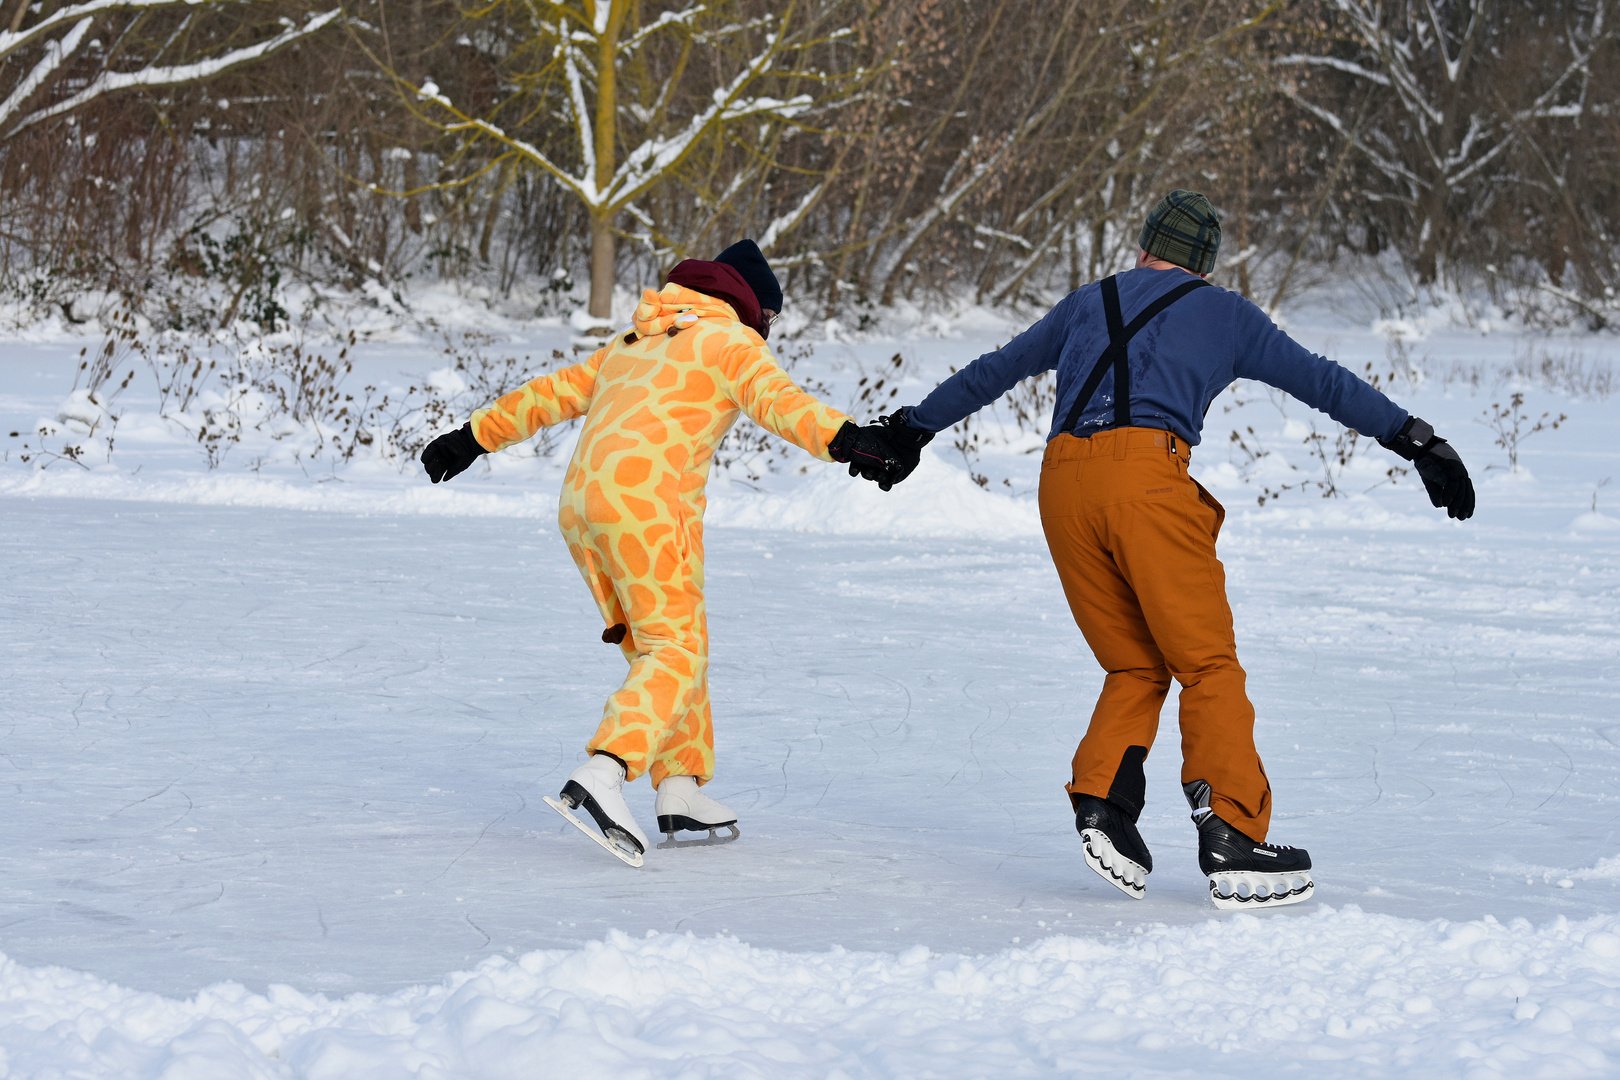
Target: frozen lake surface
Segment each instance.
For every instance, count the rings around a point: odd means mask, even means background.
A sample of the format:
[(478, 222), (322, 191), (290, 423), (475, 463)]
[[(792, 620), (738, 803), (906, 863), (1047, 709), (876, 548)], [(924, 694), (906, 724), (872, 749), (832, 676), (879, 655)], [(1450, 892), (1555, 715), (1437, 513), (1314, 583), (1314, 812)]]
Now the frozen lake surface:
[[(205, 470), (183, 444), (136, 443), (122, 468), (0, 466), (0, 773), (7, 820), (0, 855), (0, 1065), (23, 1077), (76, 1063), (82, 1076), (505, 1076), (543, 1057), (578, 1072), (633, 1076), (1056, 1076), (1093, 1066), (1138, 1075), (1204, 1075), (1213, 1049), (1225, 1069), (1320, 1075), (1607, 1075), (1620, 1042), (1620, 522), (1587, 506), (1603, 477), (1620, 473), (1611, 402), (1545, 398), (1572, 419), (1524, 444), (1525, 475), (1483, 471), (1502, 457), (1477, 419), (1488, 399), (1440, 386), (1398, 397), (1452, 438), (1480, 479), (1480, 515), (1464, 526), (1445, 521), (1410, 484), (1341, 501), (1291, 495), (1262, 508), (1229, 463), (1219, 417), (1194, 459), (1231, 512), (1220, 542), (1277, 810), (1272, 838), (1311, 849), (1317, 901), (1257, 918), (1214, 915), (1179, 789), (1173, 696), (1151, 759), (1142, 831), (1156, 858), (1145, 901), (1126, 900), (1084, 867), (1062, 784), (1102, 677), (1070, 618), (1028, 504), (1035, 458), (1007, 450), (1008, 496), (980, 492), (945, 448), (889, 497), (818, 465), (751, 486), (717, 484), (707, 561), (719, 770), (710, 790), (740, 812), (743, 839), (726, 847), (651, 852), (640, 872), (611, 861), (541, 804), (574, 766), (623, 667), (553, 527), (556, 463), (510, 465), (433, 490), (417, 477), (357, 468), (319, 483), (283, 471)], [(21, 423), (60, 400), (62, 349), (8, 346), (0, 410)], [(910, 399), (986, 341), (934, 349)], [(1304, 410), (1247, 404), (1279, 441)], [(652, 825), (650, 785), (630, 788), (631, 805)]]
[[(489, 955), (577, 945), (612, 930), (732, 934), (764, 948), (988, 951), (1053, 932), (1117, 935), (1116, 921), (1187, 923), (1209, 918), (1180, 791), (1172, 708), (1153, 757), (1144, 834), (1159, 860), (1146, 901), (1122, 899), (1082, 865), (1062, 783), (1101, 678), (1068, 615), (1039, 542), (891, 540), (717, 529), (709, 556), (719, 771), (711, 789), (740, 812), (745, 839), (727, 847), (652, 853), (640, 874), (605, 858), (542, 804), (574, 766), (622, 667), (556, 533), (528, 523), (348, 515), (37, 498), (5, 502), (6, 783), (11, 793), (3, 868), (5, 950), (18, 961), (81, 967), (134, 986), (181, 994), (222, 978), (331, 990), (399, 988)], [(1286, 530), (1236, 522), (1226, 543), (1239, 626), (1278, 807), (1275, 837), (1311, 848), (1322, 902), (1417, 918), (1585, 916), (1620, 909), (1620, 876), (1556, 884), (1620, 850), (1620, 711), (1614, 677), (1620, 556), (1591, 540), (1478, 544), (1475, 530)], [(629, 789), (651, 825), (650, 784)]]

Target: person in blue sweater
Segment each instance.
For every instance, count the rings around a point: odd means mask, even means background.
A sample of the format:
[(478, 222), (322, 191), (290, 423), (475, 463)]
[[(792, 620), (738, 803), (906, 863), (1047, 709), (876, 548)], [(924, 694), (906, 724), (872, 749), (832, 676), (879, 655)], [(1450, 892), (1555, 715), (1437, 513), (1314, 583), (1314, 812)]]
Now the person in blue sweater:
[(1249, 909), (1300, 902), (1314, 891), (1307, 851), (1266, 842), (1272, 809), (1271, 790), (1253, 739), (1254, 710), (1246, 693), (1216, 540), (1225, 510), (1188, 472), (1189, 450), (1200, 443), (1206, 409), (1239, 377), (1275, 386), (1412, 462), (1434, 505), (1463, 521), (1475, 510), (1473, 485), (1459, 456), (1432, 428), (1343, 367), (1300, 346), (1242, 295), (1209, 284), (1221, 237), (1219, 219), (1203, 194), (1176, 189), (1154, 207), (1143, 226), (1136, 268), (1073, 291), (1027, 331), (951, 376), (916, 406), (903, 408), (880, 420), (896, 465), (877, 478), (886, 488), (908, 476), (928, 440), (1033, 375), (1056, 368), (1057, 402), (1042, 466), (1039, 497), (1044, 530), (1074, 618), (1107, 676), (1089, 725), (1073, 759), (1069, 792), (1088, 865), (1127, 895), (1141, 898), (1153, 861), (1135, 825), (1145, 802), (1144, 765), (1172, 679), (1179, 683), (1184, 787), (1199, 833), (1199, 860), (1217, 907)]

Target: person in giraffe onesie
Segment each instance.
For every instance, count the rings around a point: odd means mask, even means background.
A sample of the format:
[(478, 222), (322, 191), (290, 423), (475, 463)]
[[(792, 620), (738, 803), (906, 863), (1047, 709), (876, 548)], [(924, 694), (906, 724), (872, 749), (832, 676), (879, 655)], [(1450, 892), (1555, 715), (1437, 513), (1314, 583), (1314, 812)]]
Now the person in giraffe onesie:
[(644, 291), (631, 328), (580, 363), (536, 378), (477, 412), (463, 428), (440, 437), (423, 450), (421, 460), (433, 483), (454, 477), (480, 456), (527, 440), (542, 428), (584, 416), (581, 435), (565, 476), (558, 517), (561, 532), (607, 626), (602, 640), (619, 645), (631, 667), (622, 685), (608, 700), (585, 762), (571, 774), (560, 796), (561, 810), (584, 806), (601, 830), (600, 843), (637, 866), (648, 844), (623, 798), (622, 785), (650, 772), (661, 832), (730, 828), (734, 840), (736, 815), (698, 789), (714, 774), (714, 740), (707, 678), (708, 640), (705, 609), (703, 524), (705, 489), (715, 448), (741, 414), (819, 458), (848, 463), (852, 474), (880, 480), (895, 464), (872, 433), (794, 385), (764, 343), (782, 300), (781, 288), (755, 242), (744, 239), (709, 262), (688, 260), (676, 265), (662, 289)]

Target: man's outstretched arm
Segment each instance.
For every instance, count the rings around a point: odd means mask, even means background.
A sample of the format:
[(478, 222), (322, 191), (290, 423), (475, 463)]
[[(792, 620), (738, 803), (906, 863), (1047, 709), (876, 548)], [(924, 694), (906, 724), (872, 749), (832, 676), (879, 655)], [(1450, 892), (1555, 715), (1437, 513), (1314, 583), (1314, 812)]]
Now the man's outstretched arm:
[(1277, 327), (1260, 309), (1246, 302), (1240, 311), (1234, 371), (1240, 377), (1258, 380), (1279, 388), (1361, 434), (1377, 439), (1384, 447), (1413, 463), (1435, 507), (1445, 508), (1452, 519), (1465, 520), (1473, 515), (1476, 497), (1467, 470), (1456, 451), (1424, 421), (1414, 417), (1374, 387), (1339, 364), (1310, 352)]
[(914, 428), (934, 433), (947, 428), (1000, 397), (1022, 380), (1055, 367), (1058, 363), (1072, 313), (1080, 293), (1075, 292), (1066, 297), (1040, 320), (1001, 348), (981, 356), (943, 382), (918, 405), (905, 410), (907, 423)]

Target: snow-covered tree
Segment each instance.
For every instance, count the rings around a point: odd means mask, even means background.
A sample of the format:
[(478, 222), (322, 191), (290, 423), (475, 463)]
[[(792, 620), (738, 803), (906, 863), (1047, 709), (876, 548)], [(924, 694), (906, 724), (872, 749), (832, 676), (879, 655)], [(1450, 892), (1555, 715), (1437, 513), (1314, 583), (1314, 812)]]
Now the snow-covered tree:
[[(242, 65), (258, 61), (337, 20), (341, 10), (335, 5), (297, 20), (284, 15), (275, 21), (241, 17), (244, 9), (268, 10), (276, 0), (248, 0), (247, 4), (217, 0), (91, 0), (60, 5), (14, 0), (14, 11), (0, 35), (0, 139), (71, 112), (106, 95), (138, 89), (152, 90), (198, 83)], [(277, 14), (288, 8), (277, 4)]]
[(417, 80), (398, 70), (382, 48), (376, 54), (423, 118), (455, 141), (446, 163), (459, 174), (426, 186), (443, 188), (495, 169), (514, 166), (541, 171), (577, 199), (590, 218), (590, 316), (605, 323), (610, 316), (621, 218), (651, 224), (638, 202), (683, 171), (701, 148), (730, 140), (764, 144), (772, 127), (793, 123), (815, 105), (828, 81), (816, 58), (843, 34), (838, 17), (845, 0), (795, 0), (786, 4), (760, 5), (726, 0), (667, 4), (630, 0), (496, 0), (474, 13), (467, 42), (496, 61), (500, 86), (486, 101), (454, 98), (429, 71)]
[(1083, 262), (1096, 274), (1122, 256), (1130, 222), (1171, 186), (1192, 186), (1200, 139), (1224, 105), (1214, 77), (1217, 59), (1251, 39), (1283, 6), (1275, 0), (1218, 3), (1075, 0), (1044, 4), (1010, 0), (966, 4), (944, 0), (919, 0), (907, 5), (881, 5), (865, 32), (895, 52), (849, 112), (840, 131), (852, 147), (813, 226), (822, 244), (814, 259), (829, 270), (829, 310), (852, 294), (860, 302), (887, 304), (919, 287), (965, 286), (985, 301), (1002, 302), (1045, 286), (1056, 266), (1068, 261), (1076, 285)]
[(1360, 161), (1358, 196), (1364, 203), (1400, 207), (1408, 218), (1399, 232), (1416, 236), (1408, 257), (1420, 281), (1433, 281), (1461, 231), (1483, 221), (1509, 190), (1568, 186), (1554, 146), (1603, 106), (1590, 100), (1595, 58), (1616, 33), (1609, 0), (1331, 0), (1319, 49), (1282, 55), (1275, 64), (1317, 77), (1283, 81), (1282, 88), (1304, 111), (1324, 124)]

